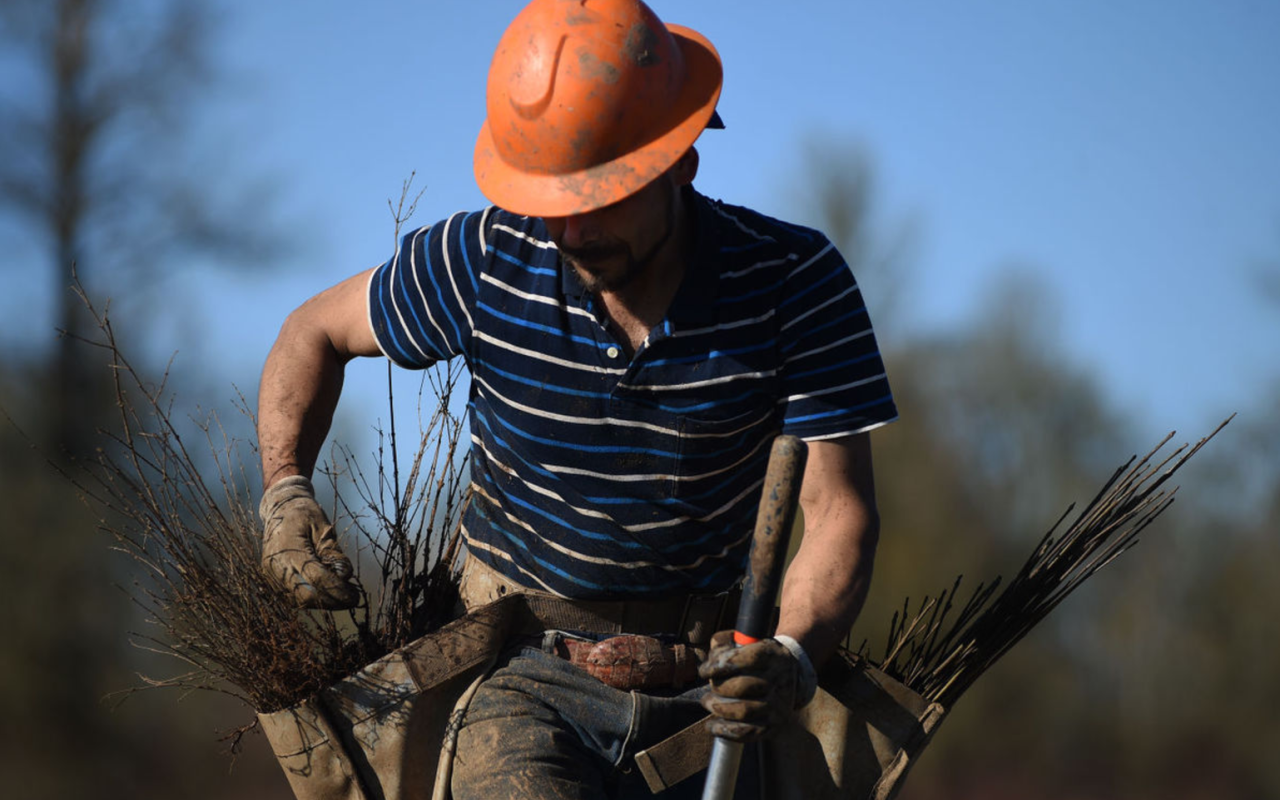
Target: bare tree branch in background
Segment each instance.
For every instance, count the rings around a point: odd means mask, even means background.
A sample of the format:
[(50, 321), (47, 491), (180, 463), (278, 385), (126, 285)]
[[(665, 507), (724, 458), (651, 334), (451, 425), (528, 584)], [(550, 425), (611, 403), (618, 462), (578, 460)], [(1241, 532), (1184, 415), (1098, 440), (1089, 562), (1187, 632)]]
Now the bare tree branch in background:
[[(91, 461), (96, 429), (108, 420), (115, 406), (104, 353), (75, 340), (92, 332), (88, 313), (70, 288), (75, 274), (101, 308), (109, 295), (122, 340), (135, 342), (156, 330), (159, 312), (177, 315), (170, 276), (188, 276), (198, 269), (262, 262), (275, 241), (263, 233), (272, 214), (257, 188), (227, 182), (237, 171), (209, 132), (210, 99), (218, 85), (214, 46), (221, 0), (0, 0), (0, 251), (5, 254), (4, 334), (20, 333), (22, 347), (7, 346), (0, 372), (0, 409), (22, 425), (27, 437), (0, 420), (0, 551), (0, 603), (6, 610), (6, 644), (0, 648), (0, 703), (7, 723), (0, 737), (0, 767), (23, 797), (205, 797), (226, 793), (226, 763), (208, 749), (209, 719), (189, 704), (180, 715), (142, 698), (124, 708), (109, 708), (101, 698), (129, 683), (146, 656), (125, 646), (120, 632), (132, 626), (128, 600), (110, 584), (125, 581), (119, 560), (107, 557), (90, 515), (44, 464), (46, 456), (68, 456), (64, 466)], [(254, 774), (251, 756), (240, 762), (238, 782), (280, 781), (276, 765)], [(192, 698), (189, 703), (224, 713), (214, 698)], [(241, 789), (238, 796), (266, 796), (263, 791)], [(149, 348), (152, 359), (172, 348)]]
[(222, 172), (192, 166), (184, 150), (192, 139), (191, 114), (212, 81), (210, 46), (216, 20), (205, 0), (130, 2), (117, 0), (0, 0), (0, 39), (8, 85), (0, 87), (0, 142), (7, 157), (0, 161), (0, 210), (23, 221), (23, 230), (45, 248), (56, 307), (53, 329), (68, 333), (57, 344), (52, 439), (68, 452), (81, 452), (93, 428), (80, 409), (89, 390), (85, 352), (72, 341), (89, 331), (82, 304), (69, 287), (78, 279), (92, 295), (114, 294), (126, 298), (148, 297), (178, 256), (212, 255), (221, 263), (259, 259), (271, 243), (252, 210), (259, 198), (219, 202), (217, 188)]

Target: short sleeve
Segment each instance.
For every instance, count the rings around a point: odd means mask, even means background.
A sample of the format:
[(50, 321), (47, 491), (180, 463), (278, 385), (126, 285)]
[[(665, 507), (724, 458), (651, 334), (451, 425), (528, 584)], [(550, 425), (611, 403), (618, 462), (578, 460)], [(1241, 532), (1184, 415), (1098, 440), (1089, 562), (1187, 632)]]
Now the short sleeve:
[(807, 440), (828, 439), (867, 431), (897, 419), (897, 412), (869, 314), (852, 271), (834, 246), (819, 235), (816, 248), (789, 273), (779, 309), (783, 431)]
[(467, 353), (473, 330), (473, 320), (479, 273), (488, 252), (485, 229), (488, 212), (459, 213), (445, 220), (404, 235), (396, 254), (372, 273), (368, 289), (369, 322), (377, 342), (383, 353), (398, 365), (411, 368), (420, 368)]

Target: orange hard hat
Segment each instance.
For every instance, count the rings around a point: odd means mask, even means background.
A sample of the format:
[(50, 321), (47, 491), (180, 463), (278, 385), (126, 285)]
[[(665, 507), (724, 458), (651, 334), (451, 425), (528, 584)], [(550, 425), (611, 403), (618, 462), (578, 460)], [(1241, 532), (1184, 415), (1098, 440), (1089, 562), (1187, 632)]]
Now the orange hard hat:
[(486, 196), (499, 207), (521, 215), (555, 217), (583, 213), (606, 206), (635, 193), (667, 170), (689, 149), (714, 116), (722, 85), (722, 67), (718, 53), (707, 39), (689, 28), (665, 24), (641, 0), (534, 0), (522, 10), (500, 39), (487, 79), (487, 115), (476, 144), (474, 165), (477, 182)]

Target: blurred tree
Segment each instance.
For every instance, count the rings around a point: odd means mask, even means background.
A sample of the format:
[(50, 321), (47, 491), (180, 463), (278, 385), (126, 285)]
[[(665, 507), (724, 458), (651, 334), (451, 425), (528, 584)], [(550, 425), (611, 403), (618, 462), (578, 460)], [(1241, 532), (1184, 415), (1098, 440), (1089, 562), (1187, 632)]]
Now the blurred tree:
[[(1280, 793), (1280, 774), (1269, 755), (1278, 737), (1268, 709), (1275, 708), (1280, 631), (1269, 610), (1280, 604), (1280, 587), (1270, 577), (1280, 562), (1280, 420), (1272, 410), (1242, 431), (1237, 421), (1181, 474), (1179, 500), (1143, 537), (1144, 543), (1086, 584), (962, 698), (906, 785), (902, 800), (1017, 797), (1064, 798), (1262, 798)], [(806, 221), (829, 233), (851, 263), (870, 305), (902, 420), (873, 434), (882, 533), (872, 591), (852, 638), (881, 655), (889, 619), (907, 597), (935, 596), (962, 573), (967, 586), (1014, 573), (1069, 503), (1088, 501), (1127, 456), (1150, 449), (1088, 368), (1069, 357), (1062, 347), (1052, 287), (1026, 266), (1005, 270), (968, 323), (942, 333), (920, 334), (911, 328), (911, 271), (900, 262), (910, 247), (877, 248), (878, 219), (870, 159), (865, 153), (830, 139), (809, 151), (799, 184), (820, 205)], [(867, 252), (899, 254), (891, 258), (868, 258)], [(897, 299), (880, 308), (876, 294)]]
[[(909, 341), (892, 358), (895, 393), (913, 415), (880, 435), (876, 452), (886, 530), (874, 605), (869, 605), (868, 625), (883, 624), (903, 597), (935, 596), (961, 573), (968, 587), (1014, 574), (1042, 536), (1071, 502), (1086, 502), (1130, 452), (1121, 419), (1111, 409), (1102, 388), (1056, 344), (1053, 303), (1047, 290), (1020, 271), (1002, 275), (971, 323), (962, 329)], [(962, 698), (905, 797), (925, 797), (943, 780), (995, 771), (999, 781), (1050, 784), (1062, 780), (1063, 754), (1074, 746), (1076, 722), (1092, 696), (1089, 673), (1071, 632), (1095, 624), (1101, 611), (1086, 601), (1091, 585), (1060, 607)], [(1016, 758), (1020, 769), (1010, 771), (997, 754)]]
[(1028, 268), (1009, 268), (997, 277), (968, 327), (960, 333), (913, 343), (909, 389), (922, 393), (934, 436), (944, 439), (951, 450), (966, 454), (966, 469), (957, 476), (976, 496), (999, 498), (999, 516), (991, 533), (1024, 542), (1029, 532), (1047, 528), (1070, 500), (1088, 500), (1125, 452), (1135, 445), (1121, 416), (1111, 410), (1107, 394), (1088, 370), (1073, 362), (1060, 346), (1059, 310), (1047, 283)]
[(795, 214), (798, 219), (824, 232), (837, 247), (851, 266), (870, 309), (878, 335), (890, 346), (903, 333), (913, 269), (912, 252), (919, 234), (915, 218), (885, 219), (870, 155), (861, 146), (853, 145), (833, 135), (811, 137), (800, 150), (799, 174), (806, 176), (796, 191)]
[[(206, 165), (183, 152), (192, 140), (191, 114), (214, 76), (209, 49), (216, 16), (204, 0), (1, 0), (0, 41), (4, 48), (4, 75), (11, 79), (0, 94), (0, 147), (8, 156), (0, 162), (0, 207), (30, 224), (15, 228), (41, 240), (47, 249), (56, 328), (77, 336), (87, 333), (83, 303), (70, 289), (77, 277), (91, 293), (110, 291), (121, 298), (149, 298), (174, 257), (213, 253), (224, 266), (258, 256), (273, 242), (262, 222), (259, 193), (217, 200), (224, 175), (213, 181)], [(57, 346), (51, 387), (53, 440), (70, 453), (82, 452), (94, 428), (83, 403), (91, 388), (84, 349), (65, 335)]]
[(1162, 796), (1198, 789), (1200, 796), (1255, 798), (1280, 796), (1280, 771), (1272, 754), (1280, 743), (1280, 731), (1270, 717), (1280, 701), (1280, 685), (1274, 678), (1280, 666), (1280, 621), (1272, 611), (1280, 605), (1280, 585), (1273, 579), (1280, 566), (1280, 414), (1265, 396), (1243, 406), (1221, 446), (1210, 448), (1184, 479), (1185, 490), (1160, 535), (1171, 540), (1142, 550), (1135, 579), (1120, 583), (1115, 577), (1099, 586), (1102, 601), (1119, 609), (1096, 628), (1096, 647), (1110, 655), (1115, 671), (1130, 677), (1114, 694), (1122, 738), (1135, 743), (1133, 772), (1167, 791)]
[[(200, 149), (194, 125), (203, 96), (214, 83), (215, 7), (204, 0), (0, 0), (0, 235), (13, 267), (5, 276), (11, 299), (30, 290), (35, 275), (53, 285), (54, 320), (42, 322), (29, 300), (8, 322), (27, 325), (21, 348), (10, 346), (0, 370), (0, 409), (25, 429), (0, 419), (0, 551), (0, 607), (5, 608), (6, 642), (0, 649), (0, 766), (14, 790), (26, 798), (261, 795), (262, 778), (278, 797), (285, 784), (276, 766), (259, 758), (231, 779), (213, 735), (217, 727), (245, 722), (248, 709), (229, 710), (215, 698), (198, 698), (177, 709), (172, 696), (135, 698), (118, 710), (103, 697), (135, 683), (148, 656), (127, 646), (124, 633), (134, 625), (128, 599), (111, 584), (133, 580), (107, 553), (107, 541), (93, 529), (95, 520), (45, 462), (49, 454), (67, 455), (65, 470), (102, 443), (94, 430), (110, 423), (114, 401), (104, 361), (74, 336), (95, 336), (84, 305), (70, 289), (77, 276), (100, 309), (112, 294), (116, 321), (127, 320), (122, 338), (137, 342), (154, 317), (165, 278), (198, 255), (210, 267), (259, 262), (275, 244), (259, 187), (231, 187), (225, 178), (234, 172)], [(38, 334), (40, 328), (70, 332), (57, 343)], [(13, 253), (43, 253), (21, 264)]]

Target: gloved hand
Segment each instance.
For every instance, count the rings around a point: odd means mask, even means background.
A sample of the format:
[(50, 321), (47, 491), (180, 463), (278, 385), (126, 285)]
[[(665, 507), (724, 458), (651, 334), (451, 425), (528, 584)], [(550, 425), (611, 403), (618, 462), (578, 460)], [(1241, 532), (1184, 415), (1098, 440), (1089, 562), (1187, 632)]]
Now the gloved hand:
[(713, 716), (706, 725), (713, 734), (733, 741), (746, 742), (761, 738), (812, 699), (817, 687), (816, 673), (806, 653), (793, 638), (782, 636), (739, 647), (735, 646), (732, 631), (719, 631), (712, 637), (709, 658), (699, 667), (699, 676), (711, 682), (711, 691), (703, 696), (701, 703)]
[(259, 511), (264, 524), (262, 567), (265, 573), (279, 582), (284, 591), (290, 592), (300, 607), (335, 610), (350, 608), (358, 604), (359, 588), (351, 582), (352, 564), (338, 546), (334, 529), (316, 500), (311, 482), (301, 475), (279, 480), (264, 492)]

